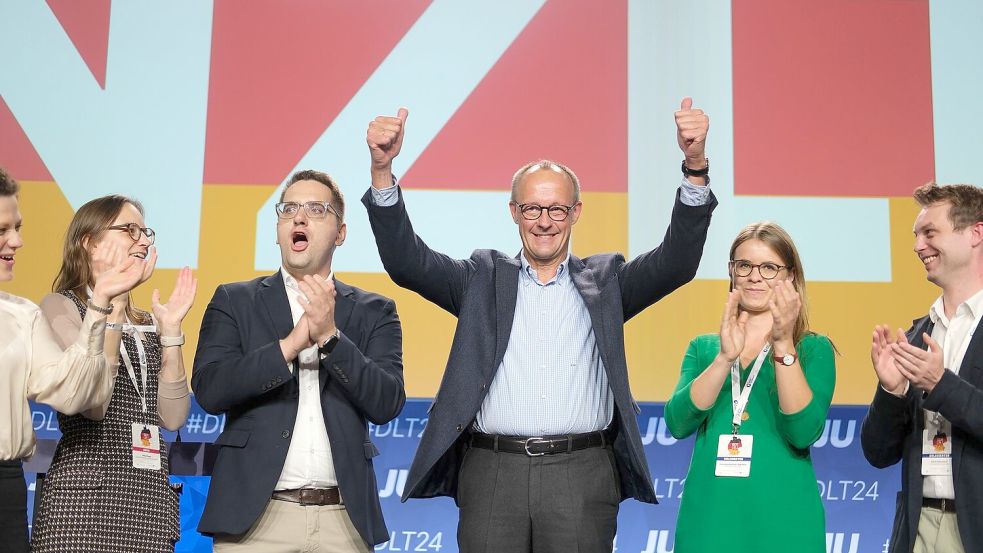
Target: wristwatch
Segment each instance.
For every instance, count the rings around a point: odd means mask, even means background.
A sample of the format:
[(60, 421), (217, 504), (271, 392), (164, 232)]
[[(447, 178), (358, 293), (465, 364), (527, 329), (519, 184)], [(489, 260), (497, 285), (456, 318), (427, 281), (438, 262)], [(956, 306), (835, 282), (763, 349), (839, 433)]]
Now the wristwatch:
[(336, 330), (333, 335), (328, 338), (323, 344), (319, 345), (318, 352), (323, 355), (327, 355), (331, 353), (336, 346), (340, 339), (340, 330), (336, 328)]
[(705, 168), (699, 169), (695, 169), (689, 168), (686, 164), (686, 159), (683, 160), (681, 166), (682, 173), (686, 176), (701, 177), (708, 177), (710, 167), (709, 162), (709, 157), (705, 158), (707, 164)]
[(776, 364), (780, 364), (784, 366), (790, 366), (794, 364), (797, 359), (797, 354), (793, 353), (786, 353), (784, 356), (774, 355), (772, 359)]

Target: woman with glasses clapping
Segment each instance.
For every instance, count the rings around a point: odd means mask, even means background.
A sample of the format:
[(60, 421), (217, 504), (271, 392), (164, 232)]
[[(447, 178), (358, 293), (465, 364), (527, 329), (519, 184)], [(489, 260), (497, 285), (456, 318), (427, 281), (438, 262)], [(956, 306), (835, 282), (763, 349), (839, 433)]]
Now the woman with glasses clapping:
[(696, 433), (696, 441), (677, 522), (674, 553), (733, 551), (820, 553), (825, 551), (825, 520), (809, 449), (822, 433), (835, 384), (834, 348), (828, 339), (809, 330), (804, 271), (794, 244), (784, 229), (774, 223), (762, 222), (744, 227), (731, 246), (729, 268), (731, 287), (719, 333), (693, 338), (683, 360), (679, 382), (665, 409), (665, 420), (672, 435), (680, 439)]
[[(46, 476), (32, 533), (32, 552), (171, 551), (180, 536), (178, 498), (169, 486), (166, 447), (160, 435), (160, 427), (175, 431), (183, 425), (189, 410), (190, 398), (181, 350), (184, 338), (180, 325), (193, 304), (197, 283), (187, 266), (179, 271), (174, 291), (166, 303), (161, 304), (158, 290), (152, 293), (152, 314), (137, 308), (128, 292), (112, 299), (106, 312), (105, 356), (120, 367), (110, 401), (79, 415), (58, 414), (62, 436)], [(104, 271), (105, 251), (111, 248), (142, 260), (153, 256), (154, 231), (145, 226), (143, 208), (137, 201), (116, 194), (89, 201), (77, 211), (67, 231), (62, 266), (53, 286), (55, 292), (42, 299), (41, 308), (63, 346), (73, 342), (87, 310), (98, 308), (89, 302), (93, 275)], [(154, 265), (149, 265), (142, 281), (150, 277)]]

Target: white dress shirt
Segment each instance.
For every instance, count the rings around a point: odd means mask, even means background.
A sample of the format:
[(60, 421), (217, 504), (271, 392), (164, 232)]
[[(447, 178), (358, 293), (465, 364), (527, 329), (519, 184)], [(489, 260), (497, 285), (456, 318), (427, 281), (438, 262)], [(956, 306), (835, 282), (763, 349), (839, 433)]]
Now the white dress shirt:
[[(958, 306), (951, 320), (946, 317), (942, 297), (938, 298), (931, 307), (929, 315), (934, 325), (931, 337), (942, 346), (944, 368), (958, 374), (977, 320), (983, 312), (983, 289)], [(931, 498), (954, 499), (955, 491), (951, 475), (923, 477), (923, 496)], [(933, 411), (922, 410), (925, 417), (925, 427), (931, 437), (940, 429), (952, 440), (952, 430), (950, 422)]]
[[(337, 486), (337, 479), (323, 414), (320, 394), (318, 346), (316, 344), (299, 353), (296, 366), (290, 363), (291, 372), (295, 372), (299, 387), (298, 410), (288, 452), (275, 490), (287, 490), (305, 488), (324, 488)], [(297, 298), (302, 295), (296, 280), (282, 267), (281, 274), (283, 278), (294, 324), (298, 322), (304, 311)], [(333, 273), (327, 277), (333, 279)]]

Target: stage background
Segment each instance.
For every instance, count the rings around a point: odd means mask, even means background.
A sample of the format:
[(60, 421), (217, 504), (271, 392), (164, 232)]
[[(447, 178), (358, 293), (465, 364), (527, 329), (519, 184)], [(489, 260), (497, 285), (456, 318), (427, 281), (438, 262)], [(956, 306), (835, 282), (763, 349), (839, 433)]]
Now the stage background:
[[(187, 320), (186, 362), (190, 368), (201, 316), (215, 285), (271, 273), (279, 264), (273, 208), (279, 185), (297, 168), (319, 168), (337, 177), (348, 200), (349, 241), (337, 253), (334, 268), (345, 281), (395, 298), (403, 322), (407, 394), (426, 399), (435, 393), (453, 334), (454, 318), (394, 285), (382, 271), (359, 198), (368, 186), (365, 129), (370, 118), (407, 106), (411, 112), (403, 152), (396, 165), (417, 230), (435, 248), (463, 258), (477, 247), (520, 250), (506, 206), (511, 173), (529, 159), (547, 157), (566, 162), (582, 177), (585, 207), (572, 243), (576, 255), (615, 250), (635, 255), (660, 241), (680, 176), (672, 113), (687, 94), (709, 114), (713, 188), (720, 201), (697, 279), (628, 323), (626, 336), (633, 393), (641, 402), (664, 402), (674, 386), (682, 353), (691, 336), (716, 330), (726, 293), (727, 246), (739, 228), (756, 219), (772, 219), (787, 227), (800, 247), (807, 277), (813, 328), (831, 336), (839, 349), (835, 417), (860, 419), (849, 405), (868, 403), (875, 381), (868, 359), (870, 329), (879, 322), (906, 328), (936, 297), (912, 251), (913, 188), (927, 181), (983, 183), (983, 107), (976, 94), (983, 84), (982, 4), (968, 0), (869, 0), (531, 1), (213, 1), (137, 3), (102, 0), (4, 0), (0, 5), (0, 161), (22, 184), (25, 248), (19, 252), (15, 280), (2, 289), (37, 301), (48, 291), (59, 264), (64, 231), (74, 209), (95, 196), (119, 192), (140, 198), (159, 237), (160, 263), (154, 277), (135, 294), (139, 305), (148, 306), (153, 287), (169, 292), (178, 268), (190, 264), (201, 282), (198, 302)], [(620, 532), (665, 531), (671, 545), (672, 519), (650, 519), (672, 509), (641, 507)], [(378, 467), (382, 486), (390, 469), (405, 470), (416, 442), (405, 440), (386, 447)], [(679, 445), (676, 460), (650, 450), (655, 478), (682, 478), (686, 446)], [(888, 524), (895, 499), (882, 486), (869, 517), (871, 533)], [(861, 458), (827, 466), (852, 482), (872, 480)], [(407, 519), (390, 517), (392, 527), (415, 531), (408, 524), (441, 503), (414, 502)], [(832, 529), (831, 550), (849, 551), (851, 528)], [(444, 530), (442, 547), (454, 551), (453, 535)], [(647, 405), (645, 414), (658, 418), (661, 406)]]

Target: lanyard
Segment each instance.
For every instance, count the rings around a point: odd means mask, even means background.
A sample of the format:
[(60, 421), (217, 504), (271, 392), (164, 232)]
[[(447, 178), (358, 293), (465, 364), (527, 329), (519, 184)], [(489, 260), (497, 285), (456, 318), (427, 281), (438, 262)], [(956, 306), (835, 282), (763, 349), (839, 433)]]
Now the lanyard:
[(742, 417), (747, 405), (752, 388), (763, 364), (764, 360), (770, 351), (770, 343), (766, 343), (757, 357), (752, 367), (742, 391), (740, 384), (740, 357), (733, 362), (731, 366), (731, 382), (733, 402), (733, 416), (732, 420), (733, 428), (733, 433), (736, 435), (742, 423)]
[(137, 326), (126, 324), (123, 328), (124, 332), (131, 335), (136, 345), (139, 365), (140, 369), (143, 393), (137, 382), (134, 368), (132, 362), (126, 349), (124, 341), (121, 336), (120, 345), (121, 354), (130, 380), (140, 400), (143, 413), (147, 413), (147, 399), (146, 395), (147, 385), (147, 377), (148, 371), (146, 353), (142, 342), (142, 338), (137, 332), (151, 331), (155, 331), (156, 327), (152, 326)]

